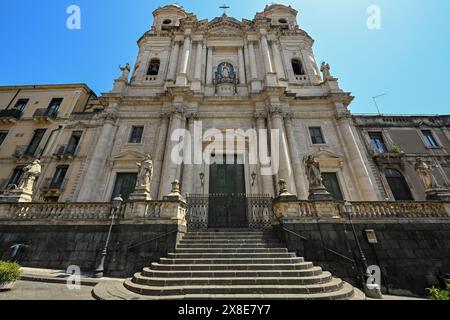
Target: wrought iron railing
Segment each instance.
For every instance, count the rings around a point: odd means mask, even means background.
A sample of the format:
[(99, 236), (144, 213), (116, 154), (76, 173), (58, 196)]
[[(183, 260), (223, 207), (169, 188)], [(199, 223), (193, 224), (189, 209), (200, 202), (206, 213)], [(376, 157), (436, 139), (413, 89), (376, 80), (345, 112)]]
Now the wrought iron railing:
[(210, 205), (211, 203), (218, 202), (232, 201), (233, 199), (245, 201), (247, 222), (249, 227), (253, 229), (258, 229), (271, 228), (274, 218), (272, 206), (273, 198), (269, 195), (249, 195), (241, 194), (237, 195), (221, 194), (212, 194), (208, 195), (198, 194), (187, 195), (188, 207), (186, 217), (187, 224), (189, 229), (207, 229), (209, 226), (209, 218), (208, 220)]
[(58, 110), (55, 110), (44, 108), (40, 109), (36, 109), (36, 110), (33, 115), (33, 117), (39, 117), (50, 118), (54, 119), (56, 118), (58, 114)]
[(17, 109), (3, 109), (5, 110), (0, 110), (0, 118), (11, 118), (20, 119), (23, 113), (21, 110)]

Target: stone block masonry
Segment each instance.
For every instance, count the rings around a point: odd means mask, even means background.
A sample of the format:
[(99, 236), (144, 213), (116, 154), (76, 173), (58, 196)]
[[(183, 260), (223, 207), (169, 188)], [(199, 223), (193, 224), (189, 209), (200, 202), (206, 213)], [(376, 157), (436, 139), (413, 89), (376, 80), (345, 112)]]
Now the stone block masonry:
[[(11, 246), (18, 244), (23, 244), (27, 245), (18, 257), (19, 262), (26, 267), (61, 269), (65, 270), (69, 265), (78, 265), (83, 273), (93, 273), (99, 261), (101, 251), (105, 243), (109, 225), (31, 225), (17, 224), (15, 225), (0, 225), (0, 259), (5, 260), (9, 258), (11, 253)], [(149, 261), (156, 261), (167, 255), (167, 252), (173, 252), (178, 239), (185, 231), (185, 227), (174, 224), (130, 224), (128, 225), (118, 225), (114, 226), (106, 264), (106, 275), (113, 277), (127, 277), (148, 265)]]
[[(446, 220), (417, 219), (416, 221), (375, 222), (368, 220), (354, 222), (356, 232), (369, 265), (377, 265), (381, 268), (383, 293), (402, 295), (425, 296), (425, 288), (438, 285), (438, 272), (450, 273), (450, 222)], [(310, 240), (306, 241), (288, 232), (279, 230), (279, 235), (285, 239), (289, 250), (297, 253), (335, 275), (354, 285), (359, 285), (356, 275), (361, 274), (361, 267), (358, 249), (350, 225), (344, 221), (338, 222), (300, 223), (284, 224), (285, 228)], [(378, 240), (378, 244), (369, 244), (366, 235), (366, 229), (374, 229)], [(324, 246), (351, 258), (358, 262), (355, 271), (355, 265), (336, 255), (324, 249)]]

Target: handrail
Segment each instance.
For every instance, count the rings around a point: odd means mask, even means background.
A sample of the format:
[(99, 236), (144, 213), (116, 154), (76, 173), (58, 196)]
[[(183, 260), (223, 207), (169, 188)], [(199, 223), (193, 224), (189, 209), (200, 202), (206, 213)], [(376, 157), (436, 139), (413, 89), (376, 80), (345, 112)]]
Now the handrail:
[[(283, 224), (283, 221), (272, 211), (273, 216), (278, 220), (278, 221), (282, 227), (283, 230), (298, 237), (299, 238), (305, 241), (310, 241), (309, 239), (293, 231), (286, 228)], [(342, 254), (327, 247), (321, 243), (320, 244), (325, 250), (338, 256), (354, 264), (356, 263), (355, 260), (352, 259)]]
[(184, 231), (179, 231), (178, 229), (174, 229), (176, 230), (173, 230), (157, 237), (152, 239), (143, 241), (136, 244), (132, 245), (128, 247), (127, 246), (127, 250), (129, 250), (135, 247), (137, 247), (143, 244), (147, 243), (152, 242), (159, 239), (167, 236), (171, 234), (176, 232), (185, 233)]

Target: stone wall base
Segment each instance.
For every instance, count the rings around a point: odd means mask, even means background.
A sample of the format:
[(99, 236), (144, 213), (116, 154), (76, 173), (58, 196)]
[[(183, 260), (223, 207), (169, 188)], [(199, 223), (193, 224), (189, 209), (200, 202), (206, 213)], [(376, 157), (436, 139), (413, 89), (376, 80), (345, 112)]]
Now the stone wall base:
[[(356, 231), (369, 265), (378, 265), (382, 272), (382, 290), (384, 294), (426, 296), (425, 288), (439, 285), (438, 272), (450, 273), (450, 222), (444, 221), (433, 223), (424, 222), (386, 223), (355, 222)], [(359, 255), (351, 228), (348, 223), (338, 223), (327, 222), (323, 223), (305, 223), (285, 224), (284, 227), (310, 240), (305, 241), (288, 232), (278, 229), (279, 236), (285, 239), (289, 249), (326, 270), (358, 287), (361, 281), (355, 277), (360, 274), (362, 269), (360, 262), (356, 267), (351, 263), (323, 249), (323, 245), (359, 262)], [(374, 229), (378, 240), (378, 244), (369, 244), (366, 235), (365, 229)]]
[[(78, 265), (83, 273), (90, 273), (94, 271), (99, 261), (101, 251), (105, 243), (109, 225), (21, 225), (0, 225), (0, 261), (9, 259), (11, 252), (11, 246), (18, 244), (23, 244), (27, 246), (18, 254), (18, 262), (26, 267), (58, 269), (65, 270), (72, 265)], [(173, 252), (177, 242), (184, 234), (186, 227), (173, 224), (129, 224), (127, 225), (115, 225), (113, 231), (105, 266), (105, 276), (118, 277), (128, 277), (162, 257), (166, 257), (168, 252)]]

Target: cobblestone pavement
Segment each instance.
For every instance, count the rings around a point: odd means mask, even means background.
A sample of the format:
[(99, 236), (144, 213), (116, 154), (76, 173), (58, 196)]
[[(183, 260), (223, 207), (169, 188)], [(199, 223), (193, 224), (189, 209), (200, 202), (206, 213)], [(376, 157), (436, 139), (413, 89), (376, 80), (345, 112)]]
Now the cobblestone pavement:
[(65, 284), (59, 284), (38, 282), (26, 281), (17, 281), (13, 289), (14, 290), (0, 292), (0, 300), (92, 300), (94, 299), (91, 294), (93, 288), (88, 286), (81, 286), (79, 290), (69, 290)]

